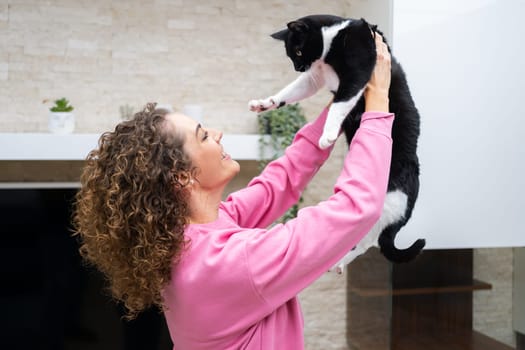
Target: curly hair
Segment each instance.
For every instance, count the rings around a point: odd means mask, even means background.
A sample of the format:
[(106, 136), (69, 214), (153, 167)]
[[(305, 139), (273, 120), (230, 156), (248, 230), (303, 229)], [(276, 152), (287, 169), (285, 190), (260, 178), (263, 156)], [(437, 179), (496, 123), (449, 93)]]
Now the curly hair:
[(96, 267), (106, 276), (112, 297), (124, 305), (127, 311), (126, 318), (132, 319), (149, 306), (156, 305), (163, 309), (161, 291), (170, 279), (172, 265), (178, 261), (188, 242), (183, 238), (189, 212), (187, 184), (193, 171), (191, 162), (183, 149), (184, 140), (166, 120), (167, 110), (155, 108), (156, 104), (150, 103), (130, 120), (122, 122), (111, 132), (104, 133), (99, 139), (98, 148), (90, 152), (81, 176), (81, 188), (76, 196), (73, 216), (74, 232), (80, 237), (80, 253), (85, 260)]

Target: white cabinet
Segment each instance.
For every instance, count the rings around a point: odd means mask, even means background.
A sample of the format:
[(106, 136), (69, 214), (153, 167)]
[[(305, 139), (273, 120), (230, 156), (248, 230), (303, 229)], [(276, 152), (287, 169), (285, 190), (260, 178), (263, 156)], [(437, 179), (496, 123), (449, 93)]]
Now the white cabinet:
[[(67, 134), (63, 135), (47, 133), (0, 133), (0, 161), (5, 160), (84, 160), (90, 151), (96, 147), (100, 134)], [(233, 159), (238, 160), (256, 160), (260, 159), (259, 151), (259, 135), (255, 134), (224, 134), (221, 142), (226, 152), (230, 154)]]

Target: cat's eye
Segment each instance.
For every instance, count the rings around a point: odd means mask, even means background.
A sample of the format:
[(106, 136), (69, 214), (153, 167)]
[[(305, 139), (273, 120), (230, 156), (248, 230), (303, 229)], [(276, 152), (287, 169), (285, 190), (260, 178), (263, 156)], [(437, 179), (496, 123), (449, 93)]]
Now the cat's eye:
[(302, 51), (298, 49), (295, 51), (297, 57), (298, 55), (299, 57), (302, 56)]

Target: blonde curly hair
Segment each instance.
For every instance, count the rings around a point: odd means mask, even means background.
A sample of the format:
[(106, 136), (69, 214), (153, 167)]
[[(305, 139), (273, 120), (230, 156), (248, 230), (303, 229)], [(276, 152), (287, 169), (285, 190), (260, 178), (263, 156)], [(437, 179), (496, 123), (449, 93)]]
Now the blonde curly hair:
[(167, 110), (155, 108), (156, 104), (150, 103), (130, 120), (122, 122), (111, 132), (106, 132), (100, 137), (97, 148), (89, 153), (81, 178), (81, 188), (76, 196), (73, 218), (74, 232), (80, 237), (80, 252), (84, 259), (104, 273), (109, 283), (109, 289), (113, 297), (126, 307), (128, 320), (136, 317), (139, 312), (154, 304), (163, 309), (161, 291), (170, 280), (171, 268), (179, 259), (188, 242), (183, 237), (189, 211), (187, 184), (194, 170), (190, 160), (183, 150), (184, 139), (166, 120)]

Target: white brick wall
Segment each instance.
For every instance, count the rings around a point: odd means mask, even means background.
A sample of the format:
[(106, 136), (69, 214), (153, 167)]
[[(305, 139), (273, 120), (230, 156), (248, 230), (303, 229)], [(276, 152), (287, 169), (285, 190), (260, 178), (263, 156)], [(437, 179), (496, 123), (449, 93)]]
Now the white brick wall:
[(473, 328), (499, 341), (514, 347), (516, 346), (512, 325), (513, 275), (513, 248), (492, 248), (490, 249), (478, 249), (474, 251), (474, 278), (487, 282), (492, 284), (492, 289), (474, 292), (473, 303)]
[[(255, 115), (247, 111), (247, 100), (257, 97), (264, 97), (282, 87), (296, 76), (282, 46), (268, 35), (284, 27), (287, 21), (303, 15), (315, 13), (331, 13), (346, 16), (352, 16), (350, 1), (295, 0), (291, 1), (219, 0), (213, 2), (198, 0), (49, 0), (0, 0), (0, 106), (0, 132), (46, 132), (48, 105), (41, 104), (43, 100), (67, 97), (74, 106), (77, 120), (76, 132), (102, 132), (112, 128), (119, 120), (119, 107), (126, 104), (138, 108), (149, 101), (173, 104), (176, 108), (195, 103), (203, 105), (205, 124), (228, 133), (256, 133)], [(307, 349), (345, 349), (345, 300), (346, 278), (328, 273), (300, 295), (305, 315)], [(340, 141), (332, 157), (308, 187), (304, 205), (310, 205), (328, 197), (340, 169), (345, 147)], [(308, 119), (313, 119), (329, 99), (328, 93), (322, 93), (302, 103)], [(254, 173), (252, 168), (237, 180), (237, 184), (245, 184)], [(506, 326), (505, 313), (500, 320), (490, 323), (490, 329)], [(495, 311), (476, 307), (477, 320)], [(501, 296), (502, 310), (508, 310), (509, 301), (496, 290), (492, 293)], [(492, 281), (495, 272), (490, 272), (492, 263), (482, 268), (489, 270), (487, 280)], [(488, 303), (480, 300), (477, 305)]]
[[(346, 14), (350, 7), (347, 1), (298, 1), (292, 2), (270, 1), (217, 1), (210, 5), (208, 1), (102, 1), (85, 1), (71, 0), (51, 1), (11, 0), (0, 3), (0, 87), (4, 108), (0, 113), (0, 131), (46, 131), (48, 105), (42, 105), (41, 100), (67, 97), (75, 107), (77, 122), (77, 132), (101, 132), (113, 127), (119, 120), (119, 106), (127, 104), (138, 108), (149, 101), (157, 101), (179, 107), (189, 103), (203, 104), (207, 125), (229, 132), (256, 132), (255, 116), (246, 109), (248, 99), (265, 96), (281, 87), (296, 76), (284, 52), (282, 45), (269, 37), (270, 33), (283, 27), (287, 21), (300, 15), (318, 12)], [(309, 118), (313, 118), (329, 97), (324, 95), (305, 104)]]

